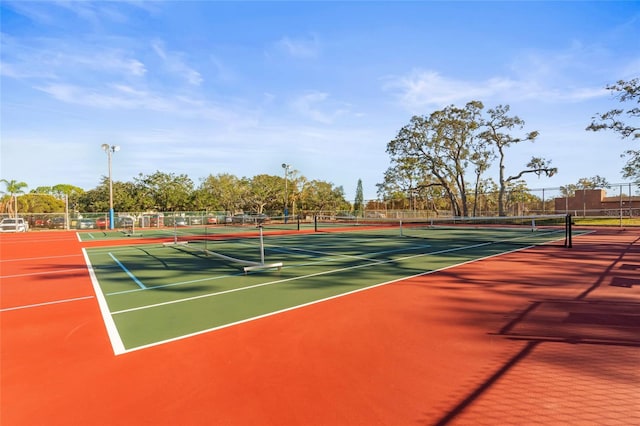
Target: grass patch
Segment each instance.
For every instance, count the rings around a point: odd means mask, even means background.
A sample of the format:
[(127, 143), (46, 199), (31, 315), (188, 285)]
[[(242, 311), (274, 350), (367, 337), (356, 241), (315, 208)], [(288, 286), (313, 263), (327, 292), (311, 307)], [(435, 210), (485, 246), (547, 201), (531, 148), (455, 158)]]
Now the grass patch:
[(574, 217), (573, 222), (575, 225), (590, 226), (640, 226), (640, 218), (634, 217), (623, 217), (622, 219), (618, 217), (602, 217), (584, 218)]

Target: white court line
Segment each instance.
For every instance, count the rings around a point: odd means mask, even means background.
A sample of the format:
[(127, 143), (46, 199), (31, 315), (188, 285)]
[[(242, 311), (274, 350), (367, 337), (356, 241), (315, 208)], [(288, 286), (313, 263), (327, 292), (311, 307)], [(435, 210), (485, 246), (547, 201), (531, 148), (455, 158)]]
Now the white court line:
[(246, 274), (242, 271), (235, 272), (237, 273), (216, 276), (184, 281), (176, 282), (170, 284), (162, 285), (157, 285), (150, 288), (148, 287), (144, 289), (140, 288), (136, 288), (132, 289), (106, 293), (106, 296), (110, 296), (138, 292), (148, 290), (163, 289), (161, 288), (171, 287), (188, 284), (192, 284), (223, 279), (231, 277), (236, 277), (245, 275)]
[(295, 252), (295, 251), (308, 253), (325, 255), (331, 257), (337, 257), (354, 258), (360, 260), (367, 260), (377, 262), (377, 260), (372, 257), (378, 255), (416, 250), (431, 247), (428, 243), (427, 245), (413, 246), (396, 249), (370, 253), (365, 256), (360, 256), (345, 254), (333, 253), (307, 249), (294, 247), (286, 247), (270, 245), (272, 251), (281, 252)]
[[(44, 237), (36, 239), (20, 240), (3, 240), (2, 243), (3, 246), (9, 246), (19, 244), (34, 244), (46, 242), (54, 242), (61, 241), (65, 242), (76, 241), (72, 235), (67, 236), (63, 235), (56, 236), (52, 235), (48, 237)], [(30, 231), (28, 234), (32, 233)]]
[(68, 257), (81, 257), (81, 255), (79, 254), (72, 254), (70, 255), (65, 255), (49, 256), (35, 257), (27, 258), (5, 259), (1, 259), (0, 262), (7, 262), (26, 261), (38, 260), (47, 259), (65, 258)]
[[(91, 240), (95, 240), (94, 232), (85, 232), (84, 235), (88, 235), (90, 239)], [(76, 235), (79, 242), (84, 242), (84, 240), (83, 240), (80, 232), (76, 232)]]
[(71, 302), (90, 299), (94, 299), (94, 296), (85, 296), (81, 297), (67, 299), (64, 299), (55, 301), (45, 302), (34, 304), (5, 308), (0, 309), (0, 312), (12, 311), (17, 310), (47, 306), (51, 305)]
[(145, 244), (141, 245), (137, 244), (131, 245), (113, 246), (97, 247), (87, 247), (93, 253), (127, 252), (132, 251), (140, 251), (142, 246), (143, 247), (150, 245), (155, 245), (154, 243)]
[(125, 348), (114, 321), (105, 298), (104, 294), (103, 294), (86, 250), (86, 248), (82, 248), (82, 250), (96, 296), (106, 329), (114, 351), (115, 355), (119, 355), (125, 353)]
[(74, 268), (64, 269), (52, 271), (39, 272), (22, 274), (8, 275), (4, 276), (0, 276), (0, 279), (14, 278), (19, 277), (35, 276), (42, 275), (46, 275), (64, 273), (72, 271), (83, 270), (85, 270), (85, 267), (78, 267)]
[[(334, 254), (326, 252), (314, 250), (305, 249), (293, 247), (285, 248), (281, 248), (279, 247), (271, 250), (282, 252), (293, 252), (297, 251), (306, 253), (317, 254), (334, 257), (349, 258), (360, 260), (372, 260), (370, 257), (364, 256), (353, 255), (336, 253)], [(379, 252), (375, 254), (380, 254)]]

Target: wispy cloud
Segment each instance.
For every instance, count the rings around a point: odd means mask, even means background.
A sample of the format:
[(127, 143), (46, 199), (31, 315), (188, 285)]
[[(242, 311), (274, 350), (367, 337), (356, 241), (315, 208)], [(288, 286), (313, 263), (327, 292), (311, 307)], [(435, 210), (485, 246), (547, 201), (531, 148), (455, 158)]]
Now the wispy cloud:
[(4, 4), (17, 13), (27, 18), (32, 21), (40, 24), (49, 25), (57, 21), (57, 17), (52, 12), (49, 4), (38, 5), (36, 2), (14, 1), (8, 1)]
[(54, 83), (37, 87), (36, 88), (48, 94), (57, 100), (67, 103), (103, 109), (113, 109), (117, 108), (132, 109), (148, 109), (158, 111), (165, 111), (169, 109), (171, 104), (165, 100), (159, 98), (148, 92), (139, 90), (129, 86), (116, 84), (103, 87), (86, 87), (69, 84), (57, 84)]
[[(568, 40), (566, 47), (542, 49), (522, 49), (506, 64), (495, 63), (496, 75), (477, 79), (473, 76), (464, 78), (452, 77), (432, 69), (414, 69), (404, 74), (387, 77), (383, 80), (383, 89), (394, 95), (403, 108), (412, 111), (421, 110), (429, 106), (442, 106), (448, 104), (464, 102), (474, 99), (483, 101), (512, 102), (535, 100), (541, 102), (578, 102), (606, 96), (603, 82), (611, 82), (618, 78), (624, 78), (637, 73), (640, 60), (631, 54), (626, 66), (620, 67), (620, 60), (612, 51), (598, 44), (589, 45), (577, 40)], [(602, 64), (596, 68), (592, 64)]]
[(236, 81), (237, 77), (233, 70), (226, 65), (228, 64), (225, 63), (215, 55), (211, 54), (209, 57), (209, 62), (212, 69), (212, 73), (215, 78), (219, 81), (226, 82), (232, 82)]
[(109, 74), (113, 77), (140, 77), (146, 75), (147, 69), (143, 63), (126, 50), (118, 48), (108, 47), (96, 48), (95, 44), (71, 41), (61, 42), (57, 39), (41, 38), (33, 40), (18, 39), (2, 34), (2, 75), (13, 78), (22, 79), (44, 79), (49, 78), (62, 79), (71, 78), (90, 79)]
[(57, 100), (68, 104), (106, 110), (127, 110), (148, 111), (168, 114), (173, 117), (179, 117), (189, 119), (201, 119), (219, 122), (228, 125), (242, 121), (251, 122), (251, 111), (244, 109), (239, 110), (230, 104), (216, 105), (203, 99), (191, 98), (185, 96), (170, 94), (162, 94), (122, 84), (113, 84), (88, 87), (70, 84), (52, 83), (36, 87), (36, 88)]
[(0, 64), (0, 73), (3, 77), (24, 81), (35, 89), (47, 94), (57, 100), (69, 104), (102, 109), (132, 109), (172, 112), (184, 116), (196, 116), (212, 118), (230, 117), (229, 107), (217, 107), (195, 95), (191, 98), (183, 92), (184, 86), (198, 86), (204, 81), (200, 73), (186, 65), (181, 54), (165, 50), (161, 42), (153, 42), (153, 50), (162, 63), (161, 67), (170, 73), (170, 79), (179, 84), (158, 85), (159, 72), (156, 66), (157, 62), (140, 52), (142, 59), (136, 58), (136, 44), (130, 40), (119, 39), (120, 47), (109, 47), (110, 39), (81, 41), (44, 38), (34, 39), (18, 39), (2, 35), (2, 60)]
[(312, 91), (299, 96), (292, 100), (291, 105), (292, 109), (297, 113), (314, 121), (325, 124), (332, 124), (338, 117), (343, 116), (349, 112), (349, 108), (345, 105), (334, 102), (330, 102), (329, 94), (317, 91)]
[(636, 78), (640, 75), (640, 55), (630, 61), (630, 62), (621, 68), (619, 79), (627, 80), (631, 79)]
[(3, 1), (7, 7), (35, 22), (44, 25), (59, 25), (63, 20), (64, 16), (73, 16), (94, 26), (99, 26), (101, 22), (127, 23), (130, 19), (128, 13), (132, 10), (142, 10), (152, 14), (157, 8), (152, 2), (130, 1), (123, 1), (107, 2), (51, 0), (45, 1), (36, 1), (14, 0), (12, 1)]
[(203, 81), (203, 77), (199, 72), (187, 65), (182, 53), (167, 51), (164, 45), (161, 41), (156, 41), (152, 43), (152, 47), (155, 52), (163, 61), (168, 71), (185, 79), (190, 85), (199, 86)]
[(49, 69), (41, 68), (32, 69), (23, 67), (20, 64), (4, 62), (0, 62), (0, 76), (6, 77), (18, 80), (32, 79), (55, 78), (55, 76)]
[(94, 52), (87, 54), (76, 55), (59, 52), (51, 62), (55, 61), (55, 65), (68, 70), (78, 66), (84, 69), (91, 69), (112, 72), (124, 76), (131, 76), (138, 77), (143, 76), (147, 73), (147, 69), (144, 63), (137, 59), (129, 56), (127, 52), (115, 49), (108, 49), (98, 52)]
[(495, 79), (491, 82), (487, 82), (483, 85), (478, 85), (471, 82), (444, 77), (435, 71), (423, 70), (413, 70), (407, 74), (395, 77), (388, 77), (383, 87), (387, 91), (394, 92), (400, 104), (410, 111), (419, 110), (425, 107), (434, 105), (441, 106), (467, 100), (480, 99), (495, 91), (497, 87), (504, 89), (508, 87), (513, 87), (514, 83), (508, 80), (501, 80)]
[(319, 56), (320, 52), (320, 44), (318, 38), (315, 36), (311, 36), (307, 38), (293, 38), (286, 36), (276, 42), (276, 47), (279, 51), (284, 52), (288, 55), (295, 58), (315, 58)]
[(495, 77), (480, 81), (449, 78), (431, 70), (414, 70), (407, 74), (385, 79), (383, 89), (394, 94), (401, 106), (410, 111), (418, 111), (430, 106), (442, 106), (474, 100), (486, 100), (491, 99), (500, 102), (508, 102), (528, 100), (571, 102), (590, 99), (605, 95), (606, 91), (599, 87), (556, 87), (544, 84), (536, 80), (518, 80), (507, 77)]
[(59, 2), (54, 2), (54, 4), (76, 15), (77, 17), (94, 25), (98, 25), (103, 18), (114, 22), (126, 22), (127, 20), (126, 15), (120, 11), (112, 7), (110, 7), (108, 2), (96, 2), (76, 1), (61, 1)]

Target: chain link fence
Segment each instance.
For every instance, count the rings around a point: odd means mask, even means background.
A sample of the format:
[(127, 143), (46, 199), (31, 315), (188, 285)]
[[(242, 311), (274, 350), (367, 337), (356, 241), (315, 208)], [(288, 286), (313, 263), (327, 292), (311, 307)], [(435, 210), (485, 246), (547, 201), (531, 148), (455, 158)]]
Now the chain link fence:
[[(182, 226), (217, 225), (259, 222), (266, 220), (276, 222), (294, 219), (304, 221), (336, 221), (360, 218), (371, 219), (413, 219), (446, 218), (455, 216), (450, 201), (445, 198), (422, 198), (416, 197), (397, 200), (365, 200), (361, 211), (328, 206), (320, 210), (293, 208), (290, 215), (284, 216), (283, 211), (271, 211), (259, 216), (243, 212), (205, 211), (158, 212), (117, 212), (114, 217), (114, 228), (128, 228), (132, 226), (143, 228)], [(640, 216), (640, 186), (632, 183), (612, 184), (604, 189), (580, 189), (568, 187), (515, 190), (507, 191), (503, 196), (503, 211), (505, 216), (527, 216), (561, 214), (570, 214), (575, 217), (631, 218)], [(110, 229), (108, 212), (91, 213), (69, 211), (65, 212), (59, 213), (17, 213), (27, 221), (31, 230), (44, 229)], [(469, 194), (467, 201), (468, 217), (498, 217), (498, 192)], [(15, 213), (3, 213), (0, 218), (15, 217)]]

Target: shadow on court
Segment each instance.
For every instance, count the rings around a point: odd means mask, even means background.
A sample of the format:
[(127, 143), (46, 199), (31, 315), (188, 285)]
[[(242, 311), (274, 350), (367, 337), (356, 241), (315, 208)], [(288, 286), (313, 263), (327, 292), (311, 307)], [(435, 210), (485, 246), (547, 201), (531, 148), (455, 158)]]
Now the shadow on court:
[[(516, 292), (521, 295), (528, 290), (530, 299), (535, 299), (516, 313), (493, 335), (522, 343), (521, 349), (497, 368), (435, 421), (424, 421), (425, 424), (445, 425), (468, 424), (482, 425), (507, 424), (640, 424), (640, 411), (635, 397), (640, 381), (640, 311), (640, 255), (639, 238), (625, 242), (600, 242), (592, 245), (585, 241), (573, 251), (558, 254), (557, 261), (575, 262), (572, 273), (565, 275), (566, 264), (544, 277), (538, 276), (538, 280), (552, 286), (551, 291), (537, 294), (518, 273), (521, 286)], [(591, 274), (582, 262), (606, 257), (610, 259), (599, 274)], [(550, 295), (564, 286), (567, 290), (573, 287), (575, 296), (557, 299), (544, 297), (545, 293)], [(497, 277), (496, 291), (510, 279)], [(582, 284), (576, 287), (575, 276), (584, 276)]]

